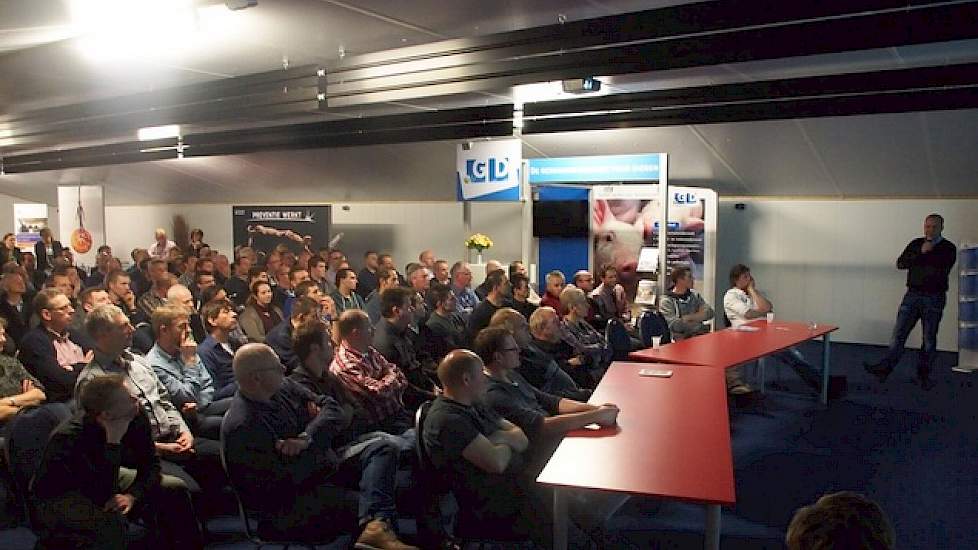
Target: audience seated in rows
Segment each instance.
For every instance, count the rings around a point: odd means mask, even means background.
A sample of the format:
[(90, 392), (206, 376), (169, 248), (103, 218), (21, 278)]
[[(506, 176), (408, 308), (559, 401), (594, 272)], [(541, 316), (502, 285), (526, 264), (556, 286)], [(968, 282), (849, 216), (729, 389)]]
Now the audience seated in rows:
[(381, 293), (381, 305), (382, 319), (375, 324), (372, 345), (388, 361), (396, 365), (405, 376), (409, 384), (405, 391), (404, 400), (409, 409), (416, 410), (420, 404), (433, 398), (434, 385), (432, 381), (435, 375), (433, 362), (416, 347), (417, 333), (410, 325), (414, 317), (415, 303), (413, 295), (410, 289), (398, 287), (385, 290)]
[(545, 293), (542, 297), (539, 305), (553, 308), (562, 317), (566, 312), (560, 302), (560, 294), (566, 285), (566, 280), (564, 274), (557, 269), (548, 273), (545, 279), (546, 283)]
[(484, 299), (478, 303), (468, 318), (467, 327), (467, 338), (469, 342), (473, 341), (479, 331), (488, 326), (493, 316), (497, 311), (506, 306), (506, 297), (510, 292), (509, 282), (503, 270), (499, 269), (489, 274), (486, 279), (487, 291)]
[[(589, 355), (569, 344), (557, 312), (548, 306), (541, 306), (530, 317), (528, 323), (531, 336), (531, 346), (542, 352), (547, 361), (555, 361), (560, 368), (572, 378), (578, 387), (594, 389), (604, 370), (598, 365), (594, 365)], [(535, 355), (526, 354), (537, 360)]]
[(595, 406), (542, 391), (525, 379), (518, 371), (521, 367), (520, 347), (511, 332), (501, 326), (485, 328), (479, 335), (474, 344), (475, 351), (483, 361), (489, 380), (486, 402), (499, 415), (520, 427), (529, 439), (527, 473), (532, 479), (538, 474), (563, 436), (569, 431), (594, 423), (610, 427), (616, 423), (618, 408), (610, 404)]
[[(9, 355), (0, 353), (0, 428), (23, 409), (36, 406), (48, 400), (45, 390), (44, 384), (27, 371), (18, 359)], [(0, 318), (0, 349), (6, 340), (5, 321)]]
[(272, 303), (273, 297), (272, 285), (266, 280), (256, 280), (251, 287), (251, 293), (238, 319), (239, 324), (251, 343), (264, 343), (267, 334), (284, 319), (283, 314), (280, 308)]
[(429, 290), (430, 301), (435, 306), (425, 325), (426, 330), (424, 341), (425, 349), (433, 361), (440, 362), (450, 351), (464, 347), (466, 335), (466, 324), (464, 316), (457, 309), (457, 300), (450, 287), (442, 285), (434, 285)]
[(356, 291), (358, 281), (356, 272), (348, 268), (342, 268), (337, 271), (335, 279), (336, 290), (330, 295), (336, 304), (337, 313), (341, 314), (345, 311), (353, 309), (362, 310), (366, 307), (363, 298)]
[[(530, 443), (521, 428), (498, 414), (485, 403), (489, 381), (484, 373), (485, 366), (479, 356), (469, 350), (454, 350), (438, 366), (438, 375), (445, 393), (435, 399), (424, 418), (422, 443), (431, 467), (453, 493), (458, 503), (457, 529), (464, 535), (491, 540), (531, 539), (544, 548), (552, 546), (552, 507), (538, 488), (522, 472), (524, 455)], [(491, 353), (495, 361), (507, 361), (506, 353), (517, 359), (517, 349), (511, 338), (502, 329), (486, 329), (487, 338), (480, 337), (486, 352)], [(489, 342), (494, 334), (510, 341), (511, 352), (493, 342)]]
[(383, 291), (389, 288), (399, 287), (400, 285), (397, 272), (385, 267), (380, 267), (376, 272), (376, 276), (378, 283), (378, 287), (366, 297), (364, 311), (366, 311), (370, 319), (371, 323), (375, 324), (381, 320), (381, 300), (380, 296)]
[(358, 274), (358, 281), (357, 292), (366, 302), (368, 298), (379, 286), (379, 281), (378, 270), (380, 269), (378, 252), (371, 250), (367, 250), (363, 256), (363, 267)]
[(249, 278), (249, 272), (252, 267), (252, 260), (248, 255), (237, 257), (233, 265), (233, 274), (224, 284), (224, 288), (228, 294), (228, 298), (238, 307), (243, 307), (250, 293)]
[(134, 325), (148, 321), (147, 317), (136, 305), (136, 295), (130, 287), (130, 277), (128, 273), (122, 270), (113, 270), (107, 274), (105, 282), (106, 287), (111, 303), (118, 306)]
[(480, 299), (471, 287), (472, 276), (471, 267), (465, 262), (459, 261), (452, 265), (450, 272), (452, 282), (451, 287), (456, 299), (456, 305), (458, 312), (466, 316), (473, 311), (480, 301)]
[(413, 420), (404, 405), (404, 393), (409, 385), (407, 378), (398, 366), (390, 362), (373, 347), (373, 329), (366, 314), (360, 310), (352, 310), (342, 313), (337, 323), (337, 338), (339, 343), (329, 370), (350, 393), (366, 413), (371, 424), (388, 433), (400, 434), (412, 427)]
[(624, 289), (618, 282), (617, 268), (612, 263), (601, 267), (599, 273), (601, 282), (589, 295), (594, 304), (599, 324), (598, 328), (602, 329), (609, 319), (620, 319), (624, 324), (631, 320), (631, 309)]
[(399, 448), (389, 438), (375, 437), (364, 443), (352, 444), (357, 434), (351, 427), (352, 413), (330, 396), (318, 396), (284, 376), (280, 361), (267, 345), (253, 343), (242, 347), (234, 361), (234, 370), (240, 389), (235, 396), (222, 428), (231, 479), (250, 508), (258, 508), (274, 521), (278, 530), (298, 539), (314, 540), (324, 533), (332, 534), (347, 510), (346, 503), (337, 495), (336, 486), (360, 488), (356, 517), (362, 529), (356, 547), (399, 549), (414, 548), (399, 541), (395, 532), (397, 513), (395, 502), (396, 477), (399, 461)]
[(230, 335), (233, 329), (237, 328), (236, 314), (232, 304), (226, 300), (214, 300), (204, 305), (202, 316), (208, 335), (197, 349), (198, 354), (213, 381), (215, 392), (214, 399), (222, 399), (233, 396), (237, 388), (234, 381), (232, 362), (235, 351)]
[(219, 450), (216, 441), (194, 437), (180, 411), (171, 400), (169, 393), (145, 358), (128, 352), (134, 328), (118, 306), (104, 305), (92, 310), (86, 321), (86, 328), (96, 344), (93, 360), (79, 374), (75, 390), (76, 400), (89, 380), (108, 374), (119, 374), (149, 420), (150, 430), (157, 452), (160, 456), (163, 473), (176, 478), (192, 493), (200, 494), (202, 482), (213, 491), (218, 491), (223, 483), (218, 456)]
[(93, 358), (93, 350), (69, 328), (74, 311), (67, 296), (58, 290), (51, 288), (40, 291), (34, 299), (34, 308), (38, 313), (40, 324), (26, 333), (20, 343), (19, 357), (45, 389), (49, 402), (67, 402), (72, 397), (78, 375)]
[(322, 306), (320, 302), (307, 296), (303, 296), (296, 299), (291, 316), (274, 327), (266, 336), (266, 342), (275, 352), (279, 358), (285, 370), (286, 374), (290, 374), (301, 363), (295, 355), (292, 348), (293, 335), (296, 329), (304, 324), (316, 322), (322, 319)]
[(0, 318), (5, 319), (8, 337), (4, 351), (12, 355), (29, 329), (29, 322), (33, 313), (32, 295), (28, 293), (24, 277), (18, 271), (6, 271), (0, 281)]
[(558, 364), (551, 355), (534, 345), (527, 320), (514, 310), (510, 308), (504, 308), (494, 314), (489, 327), (500, 327), (510, 332), (520, 349), (519, 373), (535, 387), (545, 392), (574, 399), (586, 401), (590, 395), (590, 391), (579, 387), (573, 379)]
[(151, 284), (151, 288), (141, 295), (137, 301), (137, 306), (147, 320), (150, 317), (154, 309), (164, 304), (166, 300), (166, 293), (171, 285), (171, 276), (167, 269), (166, 262), (161, 259), (155, 258), (149, 262), (148, 267), (149, 279)]
[(183, 307), (175, 304), (169, 304), (158, 308), (153, 312), (152, 324), (156, 340), (146, 359), (167, 391), (171, 401), (179, 410), (194, 434), (213, 439), (219, 438), (220, 419), (226, 411), (230, 398), (214, 400), (215, 391), (212, 378), (197, 353), (197, 345), (190, 330), (189, 311)]
[(494, 272), (502, 270), (502, 264), (496, 260), (488, 260), (485, 265), (485, 279), (475, 289), (475, 293), (480, 300), (485, 300), (490, 290), (491, 284), (488, 278)]
[(588, 315), (592, 304), (583, 291), (575, 286), (568, 286), (561, 292), (560, 301), (567, 312), (561, 322), (561, 337), (563, 341), (570, 345), (574, 352), (582, 358), (583, 367), (589, 371), (599, 379), (612, 360), (612, 353), (604, 334), (588, 322)]
[(527, 318), (539, 307), (540, 301), (538, 296), (538, 303), (534, 304), (531, 300), (531, 293), (532, 289), (529, 284), (529, 279), (524, 275), (520, 273), (514, 273), (510, 278), (512, 306), (515, 309)]
[(126, 546), (125, 518), (142, 517), (150, 528), (152, 545), (163, 548), (200, 548), (203, 542), (185, 486), (173, 477), (161, 474), (161, 462), (153, 440), (151, 423), (122, 374), (94, 376), (79, 390), (77, 413), (52, 433), (31, 485), (32, 526), (38, 537), (38, 548), (122, 548)]

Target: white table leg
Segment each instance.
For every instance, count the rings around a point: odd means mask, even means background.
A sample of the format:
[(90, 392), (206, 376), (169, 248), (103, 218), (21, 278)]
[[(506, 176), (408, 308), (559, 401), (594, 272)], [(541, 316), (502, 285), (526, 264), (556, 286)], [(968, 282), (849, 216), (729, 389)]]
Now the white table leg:
[(823, 373), (823, 378), (821, 392), (821, 403), (827, 405), (829, 380), (830, 376), (830, 333), (825, 333), (823, 337), (823, 363), (822, 367)]
[(554, 516), (553, 520), (554, 530), (554, 550), (566, 550), (568, 543), (568, 530), (567, 497), (564, 490), (560, 487), (554, 487)]
[(721, 510), (719, 505), (706, 505), (706, 518), (704, 550), (719, 550), (720, 534)]

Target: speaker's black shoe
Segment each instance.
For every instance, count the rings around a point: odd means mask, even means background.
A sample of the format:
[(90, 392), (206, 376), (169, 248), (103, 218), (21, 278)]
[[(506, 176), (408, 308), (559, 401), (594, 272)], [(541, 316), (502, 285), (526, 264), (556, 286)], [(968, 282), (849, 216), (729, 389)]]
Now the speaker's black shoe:
[(870, 374), (874, 375), (880, 383), (884, 383), (892, 371), (892, 370), (879, 363), (873, 364), (875, 363), (864, 362), (863, 365), (865, 371)]

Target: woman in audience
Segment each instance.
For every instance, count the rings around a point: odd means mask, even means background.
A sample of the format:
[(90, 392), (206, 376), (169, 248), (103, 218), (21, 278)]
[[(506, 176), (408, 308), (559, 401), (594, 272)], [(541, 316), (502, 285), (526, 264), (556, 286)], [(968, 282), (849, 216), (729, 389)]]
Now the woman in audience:
[(561, 291), (559, 298), (561, 305), (567, 312), (561, 323), (561, 332), (562, 340), (571, 346), (579, 355), (585, 359), (585, 367), (596, 380), (600, 380), (604, 370), (610, 364), (612, 352), (603, 334), (592, 326), (587, 320), (590, 304), (583, 290), (576, 287), (570, 286)]
[(276, 325), (283, 320), (282, 310), (272, 303), (273, 294), (271, 286), (267, 281), (257, 280), (251, 286), (251, 293), (243, 310), (238, 318), (239, 324), (250, 342), (264, 343), (266, 334)]
[(12, 233), (8, 233), (3, 236), (2, 244), (0, 242), (0, 265), (4, 265), (10, 262), (21, 263), (21, 252), (16, 245), (16, 236)]
[(29, 324), (33, 311), (32, 303), (33, 295), (27, 295), (27, 288), (24, 278), (20, 272), (12, 271), (5, 273), (0, 281), (0, 317), (6, 321), (7, 333), (9, 337), (4, 349), (12, 355), (23, 336), (29, 328)]

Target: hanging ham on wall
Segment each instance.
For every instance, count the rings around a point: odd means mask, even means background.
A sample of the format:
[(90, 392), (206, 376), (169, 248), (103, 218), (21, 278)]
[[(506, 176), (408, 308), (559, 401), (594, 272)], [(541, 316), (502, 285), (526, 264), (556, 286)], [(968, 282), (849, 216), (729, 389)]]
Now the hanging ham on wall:
[(79, 226), (72, 231), (70, 240), (72, 249), (77, 253), (84, 254), (91, 250), (93, 243), (93, 238), (90, 232), (84, 228), (84, 210), (81, 201), (81, 186), (78, 189), (78, 200), (77, 213)]

